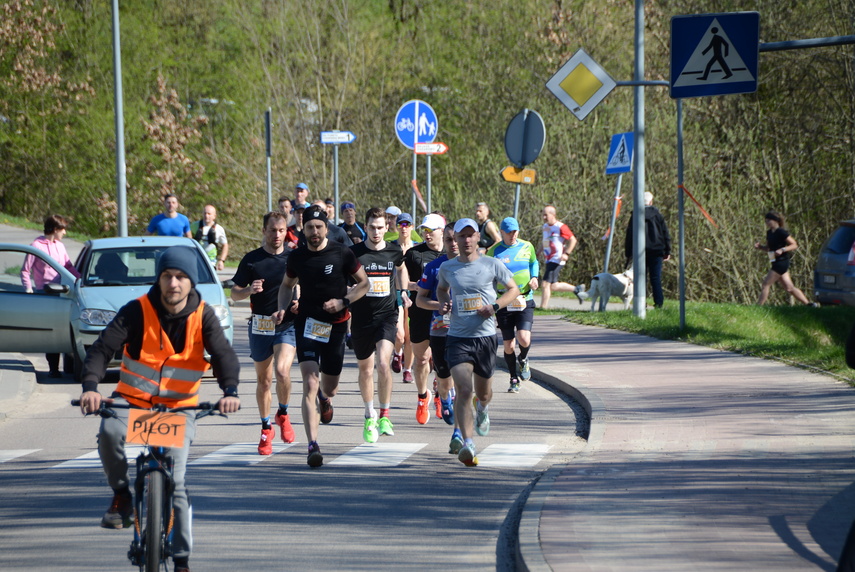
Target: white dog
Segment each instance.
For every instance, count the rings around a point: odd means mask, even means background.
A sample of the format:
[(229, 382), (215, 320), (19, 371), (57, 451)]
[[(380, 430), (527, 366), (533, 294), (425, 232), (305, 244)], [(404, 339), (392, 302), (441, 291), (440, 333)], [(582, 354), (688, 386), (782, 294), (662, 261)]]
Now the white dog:
[(577, 297), (582, 301), (589, 298), (592, 302), (591, 311), (595, 311), (596, 307), (596, 302), (598, 298), (607, 302), (611, 296), (616, 296), (622, 298), (625, 310), (629, 309), (633, 296), (633, 270), (631, 268), (620, 274), (600, 273), (594, 276), (587, 291), (578, 293)]

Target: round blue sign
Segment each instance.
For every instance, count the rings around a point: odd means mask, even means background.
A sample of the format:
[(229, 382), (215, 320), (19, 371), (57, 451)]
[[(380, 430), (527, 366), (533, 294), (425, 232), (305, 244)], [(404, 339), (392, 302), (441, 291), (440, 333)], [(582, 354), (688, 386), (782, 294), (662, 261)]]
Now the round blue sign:
[(435, 140), (438, 130), (438, 122), (436, 114), (430, 105), (420, 100), (410, 100), (402, 105), (396, 114), (395, 123), (396, 136), (403, 145), (412, 150), (416, 143), (430, 143)]

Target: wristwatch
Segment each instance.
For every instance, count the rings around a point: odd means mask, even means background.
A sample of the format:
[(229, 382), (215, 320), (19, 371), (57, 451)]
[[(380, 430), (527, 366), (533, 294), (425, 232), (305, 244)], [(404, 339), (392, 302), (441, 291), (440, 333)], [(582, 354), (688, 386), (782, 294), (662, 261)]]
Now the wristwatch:
[(498, 303), (494, 303), (492, 306), (494, 313), (497, 313), (500, 308), (499, 304)]
[(345, 308), (349, 308), (350, 306), (350, 301), (348, 298), (344, 297), (342, 299), (343, 304)]

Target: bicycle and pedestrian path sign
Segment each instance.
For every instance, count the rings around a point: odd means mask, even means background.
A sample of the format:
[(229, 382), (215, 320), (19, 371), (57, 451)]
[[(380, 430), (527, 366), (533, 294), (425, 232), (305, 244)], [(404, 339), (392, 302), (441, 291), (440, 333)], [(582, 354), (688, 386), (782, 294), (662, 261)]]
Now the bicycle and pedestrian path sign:
[(410, 100), (403, 104), (396, 114), (395, 121), (396, 137), (406, 147), (414, 151), (415, 143), (431, 143), (435, 140), (438, 130), (438, 122), (436, 114), (429, 104), (420, 100)]
[(613, 135), (612, 138), (605, 173), (607, 175), (631, 172), (634, 152), (634, 132), (627, 132)]
[(683, 98), (756, 92), (758, 83), (759, 39), (759, 12), (738, 12), (736, 13), (706, 14), (673, 17), (671, 21), (671, 65), (670, 94), (672, 98)]

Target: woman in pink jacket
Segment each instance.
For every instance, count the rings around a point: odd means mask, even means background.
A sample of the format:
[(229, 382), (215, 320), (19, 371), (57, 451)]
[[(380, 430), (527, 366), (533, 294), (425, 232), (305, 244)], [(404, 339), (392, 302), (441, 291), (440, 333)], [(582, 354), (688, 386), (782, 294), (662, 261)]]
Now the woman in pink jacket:
[[(46, 253), (75, 276), (79, 278), (80, 274), (73, 265), (61, 240), (65, 236), (68, 225), (67, 221), (62, 215), (49, 215), (44, 222), (44, 234), (37, 239), (30, 245)], [(23, 286), (28, 293), (42, 290), (45, 284), (60, 282), (58, 272), (39, 257), (27, 255), (21, 271), (21, 278)], [(53, 378), (62, 377), (59, 368), (59, 354), (46, 354), (50, 370), (49, 376)]]

